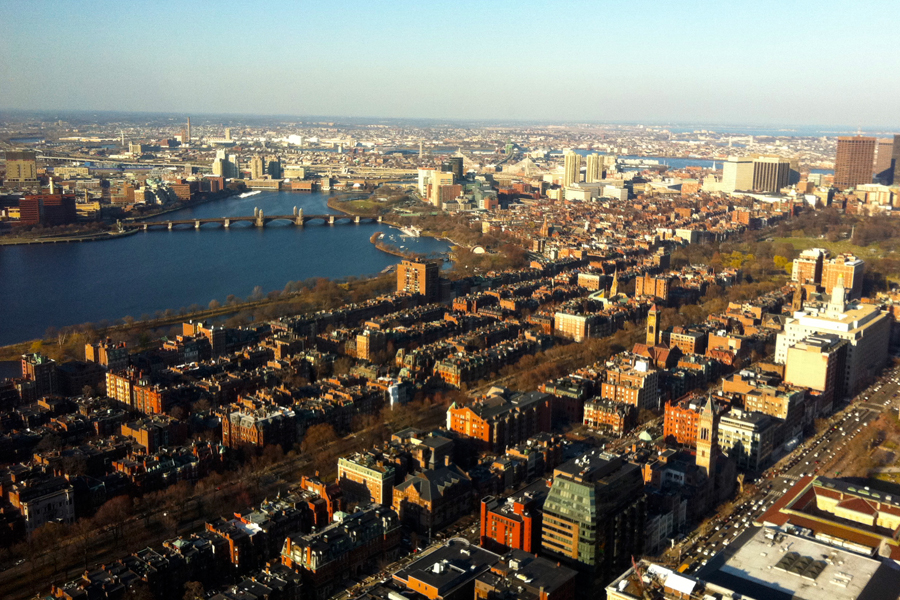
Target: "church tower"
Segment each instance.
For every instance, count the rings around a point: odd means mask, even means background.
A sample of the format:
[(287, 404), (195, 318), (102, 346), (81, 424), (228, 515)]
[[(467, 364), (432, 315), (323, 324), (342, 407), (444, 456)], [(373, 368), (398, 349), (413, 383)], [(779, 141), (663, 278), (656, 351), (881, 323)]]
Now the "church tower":
[(844, 313), (846, 308), (846, 291), (844, 285), (844, 280), (843, 275), (840, 275), (837, 280), (837, 284), (833, 287), (828, 309), (834, 315), (840, 315)]
[(795, 287), (792, 302), (792, 312), (798, 312), (802, 311), (806, 294), (805, 288), (800, 284)]
[(609, 292), (609, 298), (613, 298), (618, 295), (618, 274), (616, 269), (613, 278)]
[(714, 477), (717, 451), (716, 416), (711, 397), (707, 397), (707, 402), (702, 411), (699, 419), (697, 441), (696, 464), (704, 473), (709, 478)]
[(659, 345), (660, 339), (659, 329), (660, 311), (655, 303), (650, 308), (648, 313), (647, 320), (646, 345), (652, 347)]

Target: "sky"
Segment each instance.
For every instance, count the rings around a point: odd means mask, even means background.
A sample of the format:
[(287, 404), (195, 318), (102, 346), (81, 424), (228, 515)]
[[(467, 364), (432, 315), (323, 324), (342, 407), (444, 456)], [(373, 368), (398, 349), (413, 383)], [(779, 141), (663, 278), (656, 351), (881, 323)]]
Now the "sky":
[(207, 114), (211, 113), (590, 122), (776, 124), (900, 128), (900, 59), (895, 22), (898, 1), (723, 0), (715, 2), (681, 0), (509, 1), (285, 1), (0, 0), (0, 109), (103, 110)]

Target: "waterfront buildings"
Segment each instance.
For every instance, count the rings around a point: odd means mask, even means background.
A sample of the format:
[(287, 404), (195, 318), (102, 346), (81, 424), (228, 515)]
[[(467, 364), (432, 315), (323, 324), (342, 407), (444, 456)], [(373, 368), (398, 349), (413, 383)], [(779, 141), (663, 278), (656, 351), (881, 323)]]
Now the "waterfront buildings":
[(876, 138), (859, 136), (843, 136), (838, 138), (834, 174), (834, 186), (840, 190), (851, 188), (861, 184), (867, 184), (872, 183), (876, 142)]
[(436, 262), (403, 260), (397, 268), (397, 291), (402, 291), (423, 296), (426, 302), (433, 302), (438, 299), (439, 291), (439, 266)]

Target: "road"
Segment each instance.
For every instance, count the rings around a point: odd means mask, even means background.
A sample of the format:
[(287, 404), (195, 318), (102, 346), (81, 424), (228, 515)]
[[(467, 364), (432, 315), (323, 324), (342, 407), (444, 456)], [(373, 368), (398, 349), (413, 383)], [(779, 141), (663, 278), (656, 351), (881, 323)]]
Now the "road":
[[(719, 515), (708, 522), (706, 533), (698, 530), (668, 551), (668, 555), (680, 564), (691, 563), (690, 572), (697, 572), (701, 578), (705, 566), (742, 535), (751, 537), (755, 528), (763, 525), (757, 519), (801, 477), (811, 475), (841, 477), (840, 465), (847, 457), (845, 449), (850, 442), (863, 433), (864, 428), (886, 411), (896, 411), (900, 392), (900, 367), (887, 370), (872, 386), (862, 392), (849, 404), (830, 417), (826, 430), (806, 440), (763, 473), (752, 492), (744, 494), (729, 513)], [(708, 567), (715, 568), (718, 564)]]

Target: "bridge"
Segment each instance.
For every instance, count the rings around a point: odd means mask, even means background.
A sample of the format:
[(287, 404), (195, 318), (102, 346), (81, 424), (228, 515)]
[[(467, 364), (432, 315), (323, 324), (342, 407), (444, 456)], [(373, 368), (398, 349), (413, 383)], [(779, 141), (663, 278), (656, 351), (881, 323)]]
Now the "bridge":
[(124, 230), (131, 229), (141, 229), (147, 231), (154, 229), (163, 229), (172, 230), (176, 228), (184, 229), (190, 227), (199, 230), (205, 225), (214, 225), (229, 228), (235, 224), (245, 224), (261, 228), (274, 221), (285, 221), (299, 227), (303, 227), (306, 223), (318, 220), (327, 225), (334, 225), (340, 223), (358, 224), (363, 222), (382, 223), (382, 217), (362, 217), (357, 215), (335, 214), (304, 215), (303, 209), (295, 207), (292, 215), (265, 215), (262, 210), (255, 208), (253, 216), (246, 216), (215, 218), (201, 218), (161, 221), (141, 221), (119, 222), (119, 227)]

